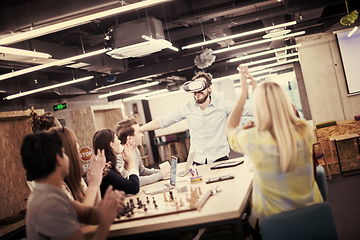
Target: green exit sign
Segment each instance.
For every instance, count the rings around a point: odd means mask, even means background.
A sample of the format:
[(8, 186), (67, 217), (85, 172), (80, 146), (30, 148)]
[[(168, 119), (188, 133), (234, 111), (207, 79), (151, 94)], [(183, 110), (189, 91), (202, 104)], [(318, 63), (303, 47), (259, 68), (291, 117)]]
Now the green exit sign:
[(62, 103), (62, 104), (55, 105), (53, 106), (54, 110), (54, 111), (63, 110), (61, 109), (66, 109), (67, 107), (66, 103)]

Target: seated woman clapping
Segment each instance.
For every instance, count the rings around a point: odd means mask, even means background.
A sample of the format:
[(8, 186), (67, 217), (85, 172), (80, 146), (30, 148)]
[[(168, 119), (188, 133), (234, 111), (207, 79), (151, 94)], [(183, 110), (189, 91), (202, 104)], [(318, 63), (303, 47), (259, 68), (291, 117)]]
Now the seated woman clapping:
[[(113, 189), (121, 190), (128, 194), (134, 194), (138, 193), (140, 188), (139, 181), (139, 175), (138, 171), (135, 166), (135, 147), (131, 144), (126, 144), (122, 150), (120, 144), (121, 142), (113, 131), (109, 129), (103, 129), (98, 131), (94, 134), (93, 141), (93, 147), (95, 152), (99, 150), (104, 150), (105, 152), (106, 161), (111, 163), (111, 168), (107, 175), (103, 178), (100, 187), (102, 196), (104, 194), (109, 185), (113, 185)], [(119, 172), (116, 168), (117, 159), (116, 156), (122, 153), (124, 160), (128, 164), (129, 174), (128, 179), (121, 176)]]

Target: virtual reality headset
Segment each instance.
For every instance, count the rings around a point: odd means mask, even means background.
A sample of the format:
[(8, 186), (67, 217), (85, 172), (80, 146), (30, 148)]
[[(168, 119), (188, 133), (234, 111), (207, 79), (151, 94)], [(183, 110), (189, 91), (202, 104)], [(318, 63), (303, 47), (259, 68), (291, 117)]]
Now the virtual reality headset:
[(189, 81), (188, 81), (183, 84), (183, 89), (187, 92), (192, 92), (190, 93), (202, 91), (209, 87), (210, 85), (206, 82), (202, 80), (198, 79), (199, 80)]

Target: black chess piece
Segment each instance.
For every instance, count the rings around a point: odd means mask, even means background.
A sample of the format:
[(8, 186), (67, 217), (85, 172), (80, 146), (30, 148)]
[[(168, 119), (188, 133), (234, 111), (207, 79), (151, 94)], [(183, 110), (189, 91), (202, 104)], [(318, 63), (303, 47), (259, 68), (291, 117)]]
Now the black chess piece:
[(142, 205), (144, 206), (144, 211), (147, 211), (146, 204)]
[(154, 198), (155, 197), (151, 197), (153, 198), (153, 202), (155, 205), (156, 202)]
[(147, 201), (148, 204), (150, 202), (148, 197), (146, 197)]
[(173, 193), (172, 191), (169, 192), (171, 200), (174, 200)]

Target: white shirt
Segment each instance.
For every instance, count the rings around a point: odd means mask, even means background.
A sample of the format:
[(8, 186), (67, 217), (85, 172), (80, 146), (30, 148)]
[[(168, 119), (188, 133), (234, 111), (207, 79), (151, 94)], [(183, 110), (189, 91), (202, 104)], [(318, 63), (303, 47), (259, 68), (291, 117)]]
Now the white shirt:
[(230, 150), (225, 131), (225, 127), (228, 116), (234, 107), (236, 103), (225, 99), (221, 99), (211, 94), (211, 103), (203, 110), (197, 105), (195, 100), (189, 101), (186, 105), (181, 106), (170, 114), (157, 118), (161, 128), (165, 128), (184, 119), (187, 119), (189, 127), (190, 137), (190, 152), (194, 151), (195, 153), (194, 161), (201, 164), (205, 164), (205, 159), (207, 159), (207, 163), (213, 163), (216, 159), (229, 155)]

